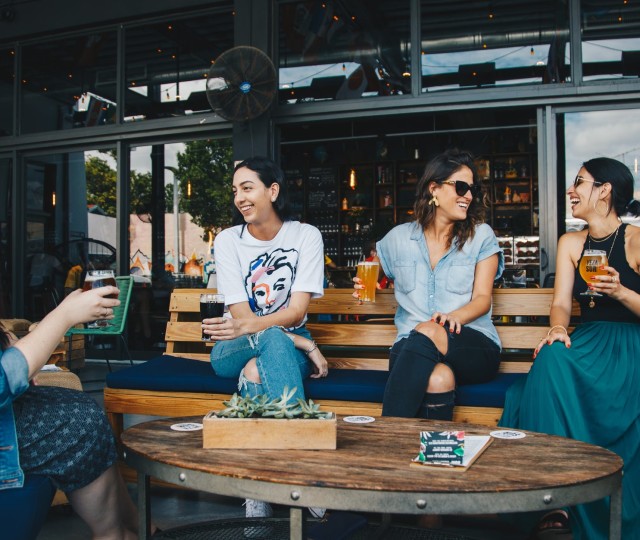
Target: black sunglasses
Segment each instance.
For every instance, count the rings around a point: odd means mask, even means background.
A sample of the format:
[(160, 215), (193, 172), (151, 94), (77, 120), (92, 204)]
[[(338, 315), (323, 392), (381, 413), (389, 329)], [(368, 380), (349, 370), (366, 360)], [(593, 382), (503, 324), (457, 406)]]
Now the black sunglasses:
[(455, 186), (455, 191), (458, 196), (464, 196), (470, 190), (473, 198), (478, 197), (481, 192), (481, 187), (473, 184), (469, 184), (466, 182), (458, 180), (457, 181), (451, 180), (447, 180), (440, 182), (443, 184), (447, 184)]
[(573, 187), (576, 188), (582, 183), (585, 182), (593, 183), (595, 187), (596, 186), (600, 186), (604, 183), (599, 181), (593, 180), (589, 180), (579, 175), (577, 175), (573, 183)]

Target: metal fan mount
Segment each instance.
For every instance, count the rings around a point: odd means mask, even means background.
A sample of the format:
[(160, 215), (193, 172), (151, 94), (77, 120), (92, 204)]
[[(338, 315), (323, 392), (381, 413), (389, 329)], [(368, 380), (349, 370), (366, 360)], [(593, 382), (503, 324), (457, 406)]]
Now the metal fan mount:
[(276, 93), (276, 71), (271, 59), (263, 52), (257, 48), (246, 46), (238, 46), (223, 52), (216, 60), (209, 71), (206, 87), (207, 98), (214, 111), (220, 116), (231, 121), (246, 121), (257, 117), (264, 113), (272, 104)]

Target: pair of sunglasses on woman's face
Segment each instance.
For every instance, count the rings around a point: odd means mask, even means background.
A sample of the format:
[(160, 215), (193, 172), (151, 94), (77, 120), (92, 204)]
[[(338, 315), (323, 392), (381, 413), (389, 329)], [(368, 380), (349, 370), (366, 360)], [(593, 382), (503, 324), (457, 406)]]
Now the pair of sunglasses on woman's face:
[(452, 180), (445, 180), (440, 183), (445, 184), (454, 185), (457, 196), (464, 196), (469, 190), (473, 198), (475, 198), (479, 196), (481, 192), (481, 187), (473, 184), (469, 184), (466, 182), (459, 180), (456, 181)]

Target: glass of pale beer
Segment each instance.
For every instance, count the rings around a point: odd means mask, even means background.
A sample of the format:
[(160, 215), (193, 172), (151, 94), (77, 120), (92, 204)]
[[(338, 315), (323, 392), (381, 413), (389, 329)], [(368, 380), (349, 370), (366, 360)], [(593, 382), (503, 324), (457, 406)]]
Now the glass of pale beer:
[(359, 262), (357, 266), (357, 272), (356, 276), (360, 279), (364, 288), (360, 290), (360, 300), (367, 302), (375, 302), (376, 286), (379, 273), (379, 262)]
[[(117, 286), (113, 270), (106, 270), (90, 270), (88, 271), (84, 281), (82, 290), (85, 292), (91, 289), (111, 285), (115, 287)], [(108, 326), (111, 324), (108, 320), (96, 320), (87, 325), (88, 328), (100, 328)], [(107, 295), (106, 298), (111, 298), (116, 299), (118, 294), (113, 294), (111, 295)]]
[[(598, 250), (586, 249), (580, 261), (579, 268), (579, 272), (582, 278), (587, 284), (593, 283), (592, 278), (598, 275), (607, 275), (607, 271), (600, 268), (603, 266), (608, 266), (608, 261), (606, 251)], [(596, 291), (588, 290), (579, 294), (586, 296), (604, 296)]]

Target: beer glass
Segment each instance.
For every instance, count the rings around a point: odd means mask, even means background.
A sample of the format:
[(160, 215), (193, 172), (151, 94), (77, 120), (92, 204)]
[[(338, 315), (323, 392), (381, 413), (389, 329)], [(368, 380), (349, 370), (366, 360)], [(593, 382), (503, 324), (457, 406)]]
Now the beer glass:
[(360, 289), (360, 300), (367, 302), (375, 302), (376, 286), (379, 273), (379, 262), (359, 262), (357, 266), (357, 272), (356, 276), (360, 279), (364, 289)]
[[(85, 292), (91, 289), (111, 285), (115, 287), (117, 286), (113, 270), (89, 270), (84, 281), (82, 291)], [(88, 328), (100, 328), (108, 326), (111, 324), (108, 320), (96, 320), (87, 325)], [(106, 295), (106, 298), (110, 298), (117, 299), (117, 294)]]
[[(592, 281), (592, 277), (599, 275), (607, 275), (606, 271), (601, 269), (602, 266), (608, 265), (607, 255), (605, 251), (599, 250), (586, 249), (580, 262), (579, 267), (579, 272), (583, 280), (589, 285)], [(604, 296), (596, 291), (588, 290), (579, 294), (592, 297), (597, 296)]]
[[(224, 295), (220, 294), (215, 294), (205, 293), (200, 295), (200, 308), (201, 320), (219, 317), (222, 317), (224, 313), (225, 303)], [(202, 341), (210, 341), (211, 337), (205, 333), (203, 328), (201, 337)]]

